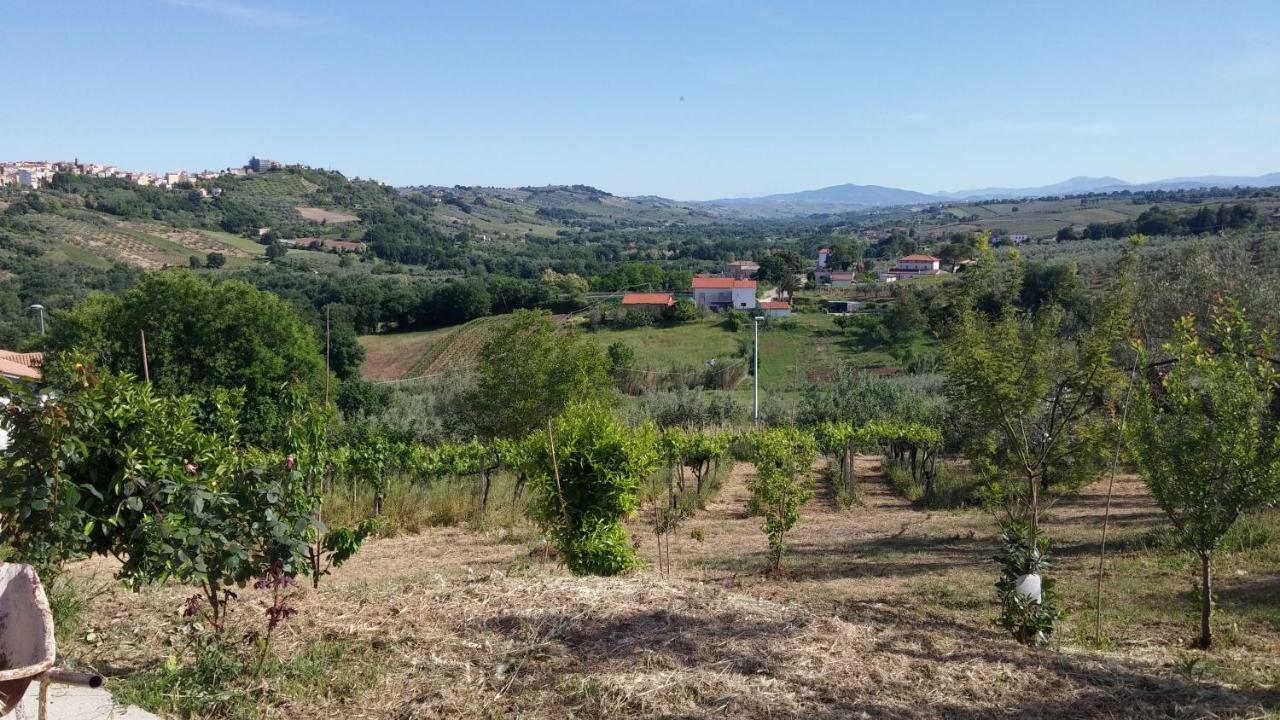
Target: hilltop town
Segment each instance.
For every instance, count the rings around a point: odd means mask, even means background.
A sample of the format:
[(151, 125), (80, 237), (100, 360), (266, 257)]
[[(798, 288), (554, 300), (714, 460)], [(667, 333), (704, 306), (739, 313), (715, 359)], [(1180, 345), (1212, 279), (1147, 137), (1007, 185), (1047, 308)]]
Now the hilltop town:
[(111, 165), (81, 161), (77, 158), (71, 161), (10, 161), (0, 162), (0, 186), (14, 186), (36, 189), (47, 183), (57, 172), (70, 172), (92, 178), (115, 178), (124, 180), (146, 187), (172, 188), (180, 185), (193, 183), (198, 180), (211, 180), (226, 176), (240, 176), (286, 167), (282, 162), (252, 156), (245, 165), (239, 167), (195, 172), (184, 170), (160, 173), (127, 170)]

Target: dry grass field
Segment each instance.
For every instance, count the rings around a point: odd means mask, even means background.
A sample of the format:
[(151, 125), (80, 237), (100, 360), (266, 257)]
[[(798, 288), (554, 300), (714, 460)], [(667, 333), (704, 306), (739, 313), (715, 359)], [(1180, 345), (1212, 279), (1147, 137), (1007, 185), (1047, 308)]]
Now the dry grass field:
[[(1059, 544), (1058, 578), (1072, 615), (1053, 649), (1022, 648), (992, 625), (995, 540), (991, 518), (981, 511), (928, 511), (902, 500), (878, 474), (879, 459), (860, 458), (865, 487), (860, 505), (840, 511), (821, 487), (790, 540), (784, 578), (764, 576), (766, 545), (757, 520), (744, 514), (750, 465), (737, 464), (714, 500), (681, 528), (671, 545), (675, 571), (664, 578), (651, 569), (616, 579), (572, 578), (549, 556), (535, 530), (527, 527), (485, 532), (446, 527), (368, 543), (357, 557), (314, 590), (297, 590), (298, 615), (286, 624), (274, 644), (287, 669), (258, 684), (228, 677), (225, 694), (192, 710), (163, 667), (189, 643), (172, 630), (189, 588), (166, 586), (134, 594), (107, 582), (112, 563), (97, 559), (77, 565), (75, 575), (102, 589), (67, 655), (106, 673), (122, 694), (161, 712), (186, 707), (190, 717), (317, 718), (712, 718), (1263, 717), (1280, 709), (1280, 612), (1275, 537), (1258, 554), (1242, 551), (1223, 558), (1218, 650), (1205, 654), (1184, 649), (1194, 629), (1190, 565), (1177, 553), (1150, 546), (1162, 519), (1139, 482), (1121, 477), (1115, 496), (1104, 649), (1090, 647), (1092, 587), (1105, 486), (1100, 484), (1056, 508), (1046, 528)], [(243, 590), (226, 633), (233, 637), (262, 624), (263, 592)], [(633, 537), (652, 566), (655, 546), (642, 511), (632, 523)]]
[(328, 209), (312, 207), (297, 207), (296, 209), (303, 218), (315, 222), (322, 222), (326, 224), (337, 224), (359, 222), (359, 217), (352, 214)]

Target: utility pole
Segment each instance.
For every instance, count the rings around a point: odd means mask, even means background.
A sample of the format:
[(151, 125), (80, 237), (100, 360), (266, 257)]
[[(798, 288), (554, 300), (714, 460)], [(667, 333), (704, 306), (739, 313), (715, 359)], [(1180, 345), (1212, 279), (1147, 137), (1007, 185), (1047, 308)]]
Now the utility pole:
[(45, 335), (44, 306), (40, 304), (31, 304), (28, 309), (37, 311), (39, 320), (40, 335)]
[(759, 366), (759, 344), (758, 339), (759, 323), (763, 318), (756, 315), (753, 319), (753, 421), (757, 427), (759, 424), (759, 378), (758, 374)]

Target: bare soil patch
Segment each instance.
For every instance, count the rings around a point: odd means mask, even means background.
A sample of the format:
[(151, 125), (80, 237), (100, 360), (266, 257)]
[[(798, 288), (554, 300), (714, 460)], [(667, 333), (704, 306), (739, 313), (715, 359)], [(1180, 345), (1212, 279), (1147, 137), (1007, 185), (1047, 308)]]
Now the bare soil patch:
[(306, 219), (315, 222), (323, 222), (327, 224), (339, 224), (355, 222), (359, 222), (359, 217), (353, 214), (329, 209), (310, 207), (296, 207), (297, 211)]

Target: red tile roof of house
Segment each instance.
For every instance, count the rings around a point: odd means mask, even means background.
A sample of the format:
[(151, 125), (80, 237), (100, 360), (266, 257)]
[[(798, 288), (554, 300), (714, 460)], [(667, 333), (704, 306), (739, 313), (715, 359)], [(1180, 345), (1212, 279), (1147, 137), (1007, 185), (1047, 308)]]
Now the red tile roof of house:
[(764, 301), (759, 303), (759, 307), (764, 310), (789, 310), (790, 306), (789, 302), (783, 301)]
[(622, 305), (663, 305), (668, 306), (673, 305), (675, 301), (672, 294), (668, 293), (624, 293), (621, 302)]
[(939, 258), (927, 255), (917, 254), (913, 254), (901, 258), (900, 261), (915, 262), (932, 262), (939, 261)]
[(8, 376), (37, 380), (42, 378), (43, 353), (22, 353), (0, 350), (0, 374)]
[(695, 289), (713, 289), (756, 288), (756, 281), (752, 280), (741, 280), (732, 278), (716, 277), (694, 277), (692, 281), (692, 287)]

